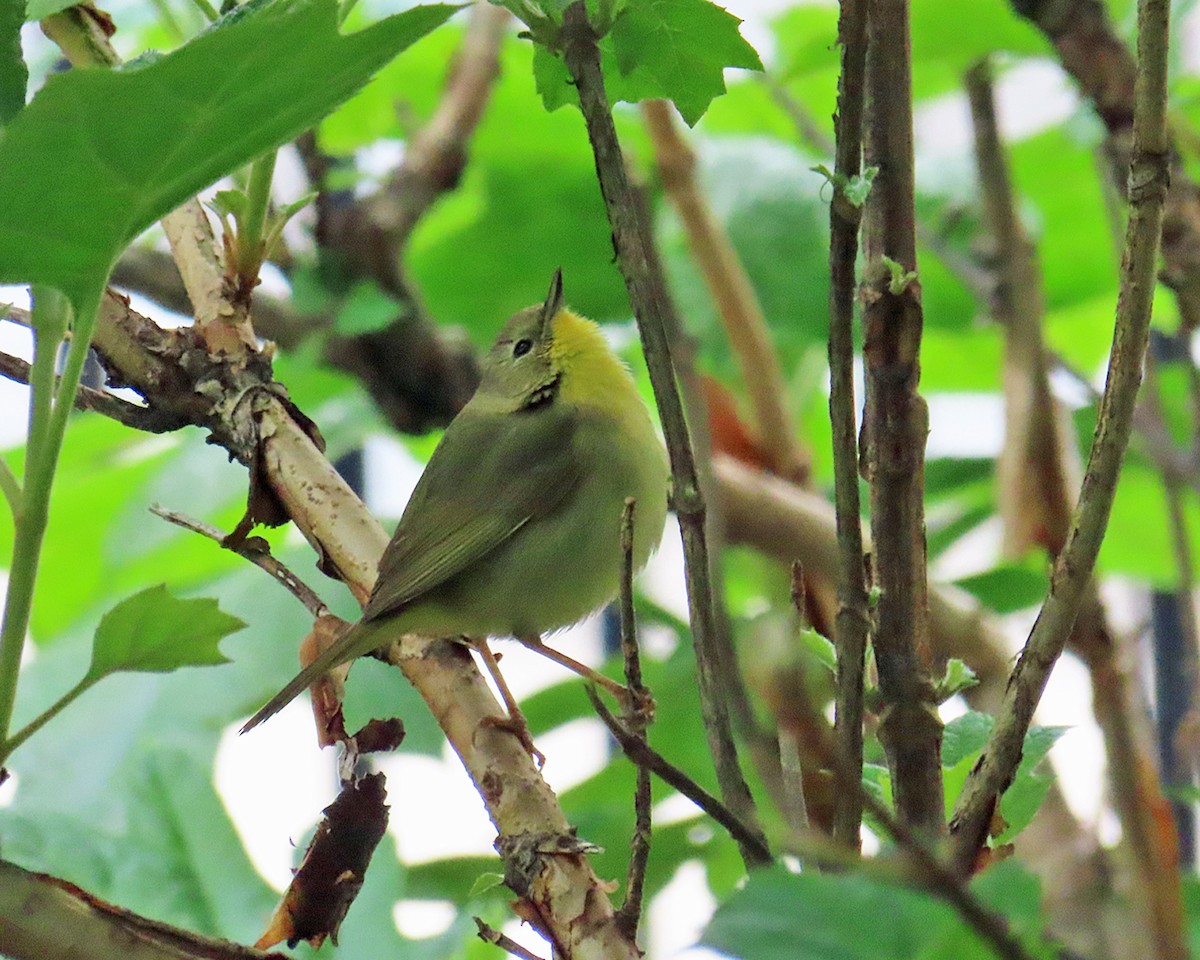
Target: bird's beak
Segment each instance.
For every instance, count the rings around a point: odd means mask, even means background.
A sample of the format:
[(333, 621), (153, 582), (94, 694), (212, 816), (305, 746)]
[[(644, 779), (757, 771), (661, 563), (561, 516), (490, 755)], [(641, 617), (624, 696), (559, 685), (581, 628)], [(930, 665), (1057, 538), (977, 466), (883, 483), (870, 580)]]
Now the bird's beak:
[(547, 342), (551, 339), (553, 334), (552, 327), (553, 321), (562, 308), (563, 304), (562, 268), (558, 268), (554, 273), (547, 296), (544, 302), (542, 313), (542, 319), (541, 338), (543, 342)]

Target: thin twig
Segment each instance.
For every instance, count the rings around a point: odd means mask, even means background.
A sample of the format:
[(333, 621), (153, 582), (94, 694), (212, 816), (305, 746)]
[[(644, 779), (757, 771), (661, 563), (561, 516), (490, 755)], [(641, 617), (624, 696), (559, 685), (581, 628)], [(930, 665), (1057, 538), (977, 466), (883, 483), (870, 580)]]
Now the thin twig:
[[(673, 479), (672, 504), (681, 525), (685, 560), (685, 571), (705, 726), (722, 794), (730, 805), (752, 822), (755, 818), (753, 800), (740, 769), (726, 706), (712, 672), (720, 658), (712, 594), (710, 562), (705, 532), (705, 506), (674, 373), (662, 306), (665, 294), (649, 270), (650, 231), (632, 196), (600, 68), (600, 50), (583, 0), (577, 0), (564, 11), (561, 35), (564, 59), (575, 84), (596, 163), (598, 177), (630, 302), (636, 317), (651, 380), (665, 434)], [(759, 856), (766, 841), (742, 847), (743, 855), (750, 866), (768, 862)]]
[[(620, 588), (620, 632), (629, 705), (629, 712), (626, 721), (633, 730), (643, 733), (649, 716), (646, 707), (649, 700), (642, 678), (633, 596), (633, 536), (636, 502), (632, 497), (625, 501), (621, 527), (622, 568)], [(645, 876), (649, 855), (652, 829), (650, 775), (644, 767), (638, 765), (634, 804), (635, 825), (631, 843), (631, 856), (627, 873), (625, 901), (617, 911), (616, 921), (631, 941), (636, 939), (642, 911)]]
[[(971, 68), (965, 78), (975, 134), (977, 164), (987, 223), (995, 239), (997, 281), (990, 308), (1005, 332), (1006, 437), (998, 469), (1006, 554), (1019, 557), (1034, 545), (1045, 548), (1052, 562), (1061, 550), (1070, 530), (1073, 462), (1063, 428), (1065, 421), (1049, 385), (1049, 358), (1042, 339), (1044, 308), (1036, 250), (1023, 231), (996, 116), (989, 65), (984, 61)], [(1133, 910), (1144, 917), (1147, 930), (1156, 911), (1155, 904), (1175, 882), (1167, 844), (1170, 831), (1161, 829), (1153, 812), (1157, 803), (1164, 803), (1153, 763), (1138, 742), (1135, 727), (1143, 711), (1131, 700), (1131, 688), (1120, 665), (1116, 641), (1094, 581), (1085, 590), (1069, 642), (1088, 666), (1093, 688), (1093, 711), (1104, 738), (1111, 794), (1130, 856), (1115, 859), (1114, 869), (1133, 871), (1126, 884)]]
[[(187, 421), (172, 413), (133, 403), (109, 392), (80, 385), (77, 390), (73, 405), (78, 409), (96, 412), (132, 428), (146, 432), (159, 433), (171, 432), (187, 425)], [(0, 375), (15, 382), (29, 384), (31, 372), (30, 364), (23, 359), (0, 352)]]
[(632, 583), (634, 571), (633, 554), (633, 534), (636, 506), (635, 498), (627, 498), (623, 509), (621, 531), (622, 566), (620, 588), (620, 633), (626, 681), (631, 704), (636, 704), (644, 692), (637, 636)]
[(880, 593), (873, 642), (884, 708), (879, 728), (894, 786), (896, 807), (905, 822), (934, 836), (945, 832), (944, 801), (940, 755), (942, 728), (928, 665), (928, 593), (924, 523), (924, 455), (929, 423), (927, 406), (919, 391), (919, 359), (923, 319), (916, 259), (909, 0), (867, 0), (869, 55), (865, 73), (865, 161), (879, 170), (865, 204), (863, 310), (866, 405), (862, 456), (870, 485), (874, 581)]
[(728, 807), (667, 760), (647, 743), (643, 736), (632, 731), (611, 713), (592, 686), (588, 685), (585, 689), (594, 709), (632, 763), (647, 769), (694, 803), (705, 813), (727, 830), (742, 849), (748, 851), (756, 862), (766, 863), (771, 861), (771, 853), (759, 831), (746, 825)]
[[(966, 881), (949, 865), (943, 862), (916, 830), (870, 793), (860, 781), (856, 786), (863, 807), (907, 856), (919, 883), (933, 895), (946, 902), (1005, 960), (1033, 960), (1032, 956), (1010, 929), (1007, 920), (981, 903), (965, 885)], [(779, 679), (788, 686), (780, 700), (780, 723), (792, 727), (797, 738), (815, 752), (818, 763), (835, 771), (848, 771), (853, 765), (840, 754), (825, 719), (812, 703), (808, 693), (802, 665), (796, 662), (792, 669), (781, 673)]]
[[(785, 815), (793, 830), (808, 829), (809, 820), (804, 785), (801, 739), (796, 730), (782, 724), (777, 727), (780, 746), (781, 763), (788, 802)], [(805, 613), (806, 605), (803, 567), (799, 561), (794, 561), (791, 568), (791, 600), (797, 627), (804, 630), (807, 626)], [(848, 845), (858, 850), (861, 846), (854, 839)], [(856, 787), (852, 789), (856, 795), (861, 792)], [(835, 805), (835, 818), (839, 808)], [(842, 840), (835, 836), (835, 840)]]
[(1165, 115), (1169, 3), (1165, 0), (1140, 0), (1138, 42), (1139, 79), (1130, 182), (1131, 206), (1112, 351), (1092, 449), (1070, 533), (1054, 567), (1048, 595), (1010, 679), (1003, 704), (983, 754), (963, 788), (952, 821), (957, 865), (966, 871), (986, 841), (988, 827), (1000, 795), (1011, 782), (1020, 760), (1023, 740), (1051, 670), (1066, 643), (1086, 592), (1109, 517), (1121, 462), (1129, 438), (1146, 344), (1169, 166)]
[(862, 129), (867, 38), (865, 0), (842, 0), (838, 28), (841, 56), (836, 133), (834, 196), (830, 211), (830, 330), (829, 334), (830, 392), (829, 407), (832, 430), (838, 550), (838, 608), (834, 633), (837, 661), (835, 707), (835, 735), (840, 753), (846, 760), (845, 778), (836, 770), (833, 833), (836, 840), (858, 849), (861, 844), (861, 806), (859, 789), (863, 757), (863, 702), (865, 652), (871, 627), (863, 550), (858, 467), (853, 330), (856, 287), (856, 265), (861, 209), (846, 197), (846, 185), (861, 173)]
[(155, 504), (150, 504), (150, 512), (171, 523), (201, 535), (249, 561), (270, 575), (302, 603), (314, 617), (326, 616), (330, 611), (316, 592), (285, 565), (270, 553), (269, 545), (260, 538), (254, 537), (231, 541), (223, 531), (200, 520)]
[(543, 960), (539, 956), (501, 932), (492, 927), (476, 915), (473, 919), (477, 926), (477, 935), (480, 940), (494, 945), (520, 960)]
[(769, 456), (773, 472), (803, 484), (811, 471), (811, 458), (798, 441), (795, 423), (787, 402), (786, 385), (763, 310), (744, 267), (731, 242), (699, 190), (695, 178), (696, 156), (679, 130), (670, 101), (652, 100), (641, 103), (642, 113), (655, 150), (657, 168), (667, 195), (679, 213), (693, 257), (704, 278), (731, 345), (740, 365), (742, 381), (752, 406), (759, 440)]

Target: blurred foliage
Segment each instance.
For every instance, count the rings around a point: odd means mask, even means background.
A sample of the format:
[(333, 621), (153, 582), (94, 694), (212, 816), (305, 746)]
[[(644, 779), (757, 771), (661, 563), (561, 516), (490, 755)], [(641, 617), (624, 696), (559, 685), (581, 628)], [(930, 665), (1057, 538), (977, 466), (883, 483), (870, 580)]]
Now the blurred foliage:
[[(125, 674), (105, 679), (21, 748), (10, 764), (18, 783), (0, 817), (4, 857), (63, 877), (129, 909), (209, 934), (254, 940), (274, 904), (212, 784), (221, 733), (257, 707), (288, 678), (309, 617), (293, 599), (239, 558), (146, 513), (154, 501), (231, 530), (244, 510), (246, 474), (194, 431), (153, 438), (83, 413), (70, 424), (54, 492), (31, 629), (36, 649), (21, 678), (16, 723), (27, 723), (69, 689), (85, 669), (97, 623), (119, 600), (165, 580), (174, 594), (210, 597), (248, 626), (221, 643), (232, 663), (165, 674)], [(824, 360), (828, 289), (828, 185), (811, 167), (828, 161), (837, 78), (836, 9), (799, 4), (775, 20), (767, 75), (719, 67), (751, 63), (753, 51), (731, 39), (727, 19), (714, 49), (686, 49), (667, 75), (635, 75), (613, 47), (606, 67), (625, 78), (631, 99), (666, 83), (694, 122), (699, 183), (745, 265), (760, 300), (786, 376), (789, 401), (813, 451), (814, 482), (821, 491), (832, 485)], [(420, 222), (406, 249), (406, 271), (431, 316), (484, 345), (504, 317), (540, 296), (554, 267), (563, 267), (570, 303), (609, 326), (649, 396), (581, 117), (562, 89), (546, 94), (556, 66), (514, 32), (502, 46), (501, 72), (460, 181)], [(1004, 341), (961, 266), (985, 258), (969, 139), (939, 134), (938, 111), (961, 106), (961, 72), (983, 53), (1002, 52), (1000, 81), (1035, 99), (1027, 67), (1045, 71), (1052, 50), (1003, 0), (979, 0), (968, 15), (948, 0), (913, 4), (921, 282), (926, 314), (921, 378), (938, 418), (963, 394), (999, 397)], [(723, 832), (656, 780), (653, 799), (671, 815), (655, 832), (646, 890), (652, 898), (688, 864), (699, 863), (720, 907), (703, 940), (742, 957), (973, 958), (988, 954), (945, 906), (884, 876), (762, 873), (747, 883), (735, 848)], [(1118, 260), (1094, 120), (1083, 109), (1022, 124), (1008, 146), (1024, 221), (1038, 248), (1045, 285), (1047, 341), (1056, 356), (1088, 385), (1099, 382), (1113, 323)], [(501, 868), (497, 857), (481, 854), (404, 865), (387, 839), (330, 956), (494, 957), (473, 938), (472, 914), (503, 925), (511, 893), (487, 880)], [(463, 31), (461, 16), (417, 43), (318, 125), (323, 150), (361, 161), (353, 187), (373, 189), (367, 159), (397, 146), (431, 116)], [(634, 175), (646, 185), (672, 293), (705, 370), (742, 395), (739, 371), (675, 213), (664, 200), (637, 110), (619, 106), (616, 117)], [(704, 787), (714, 789), (686, 626), (646, 600), (642, 628), (668, 641), (644, 666), (659, 709), (650, 742)], [(1177, 578), (1161, 476), (1145, 443), (1135, 438), (1119, 488), (1099, 571), (1168, 586)], [(983, 445), (941, 454), (926, 465), (931, 558), (994, 523), (999, 420), (975, 425)], [(276, 373), (340, 455), (381, 427), (356, 382), (325, 367), (315, 338), (276, 358)], [(633, 769), (621, 757), (603, 754), (586, 778), (559, 791), (567, 816), (604, 851), (594, 859), (602, 878), (624, 878), (632, 820)], [(743, 657), (752, 657), (761, 630), (788, 631), (789, 577), (779, 565), (745, 549), (730, 549), (723, 558), (727, 597)], [(400, 715), (408, 730), (400, 755), (440, 758), (444, 740), (428, 712), (394, 671), (366, 660), (356, 665), (347, 689), (349, 726), (372, 714)], [(1039, 603), (1046, 587), (1045, 562), (1037, 556), (978, 568), (956, 582), (997, 614)], [(1002, 863), (977, 878), (975, 890), (1043, 951), (1037, 882), (1014, 863)], [(117, 40), (136, 49), (173, 46), (198, 18), (186, 0), (119, 7)], [(1044, 758), (1062, 728), (1032, 730), (1017, 783), (1004, 800), (1005, 842), (1030, 820), (1050, 782)], [(523, 704), (535, 737), (592, 717), (582, 690), (573, 681), (540, 691)], [(990, 717), (972, 711), (946, 727), (945, 787), (952, 801), (990, 728)], [(346, 589), (320, 575), (309, 547), (285, 529), (266, 533), (274, 551), (345, 616), (355, 609)], [(396, 900), (452, 902), (456, 915), (445, 933), (416, 941), (402, 935), (392, 919)], [(393, 301), (366, 282), (344, 301), (335, 323), (343, 334), (375, 330), (387, 322)], [(1177, 440), (1188, 441), (1194, 422), (1187, 378), (1168, 369), (1159, 384), (1164, 417)], [(290, 276), (306, 309), (329, 299), (302, 243)], [(24, 82), (10, 46), (0, 44), (0, 118)], [(1184, 132), (1200, 121), (1200, 79), (1175, 77)], [(1095, 421), (1093, 395), (1074, 388), (1076, 439), (1085, 456)], [(784, 821), (754, 771), (750, 772), (771, 839), (786, 836)], [(299, 95), (269, 58), (261, 68), (269, 102)], [(346, 25), (360, 30), (395, 5), (362, 1)], [(156, 185), (163, 197), (194, 188), (207, 168)], [(1194, 549), (1200, 548), (1200, 515), (1190, 490), (1185, 507)], [(100, 224), (97, 243), (125, 241), (125, 222)], [(106, 144), (114, 102), (107, 101), (91, 134)], [(12, 518), (0, 509), (0, 556), (10, 554)], [(1165, 296), (1156, 305), (1156, 324), (1171, 329), (1174, 308)], [(867, 783), (887, 797), (886, 769), (867, 770)], [(427, 458), (433, 439), (409, 438), (408, 453)], [(1189, 914), (1200, 918), (1200, 888), (1187, 886)], [(324, 76), (304, 60), (304, 91)], [(423, 783), (392, 779), (393, 791), (421, 791)], [(90, 224), (86, 183), (75, 218)], [(1108, 4), (1127, 28), (1131, 3)], [(207, 61), (188, 67), (216, 77), (221, 66)], [(692, 54), (705, 56), (704, 78), (693, 76)], [(670, 11), (698, 9), (700, 0), (672, 1)], [(103, 157), (75, 158), (81, 176)], [(22, 453), (14, 448), (4, 458), (20, 474)], [(118, 160), (135, 167), (142, 155), (128, 149)], [(814, 689), (828, 680), (814, 656)], [(798, 115), (809, 119), (817, 136), (798, 130)], [(300, 32), (317, 47), (332, 35)], [(69, 244), (55, 269), (69, 271)], [(621, 38), (642, 52), (646, 37)]]

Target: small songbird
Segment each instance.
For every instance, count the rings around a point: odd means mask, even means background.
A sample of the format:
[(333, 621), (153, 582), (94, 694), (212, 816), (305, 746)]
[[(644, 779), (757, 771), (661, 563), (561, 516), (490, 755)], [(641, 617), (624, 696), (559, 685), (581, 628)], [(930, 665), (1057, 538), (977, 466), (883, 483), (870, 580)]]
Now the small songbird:
[(611, 350), (597, 326), (563, 306), (561, 271), (555, 273), (545, 303), (521, 310), (505, 324), (483, 362), (480, 386), (448, 428), (419, 480), (380, 563), (376, 583), (359, 622), (305, 668), (244, 725), (243, 733), (275, 713), (325, 672), (409, 633), (435, 637), (513, 637), (571, 667), (582, 666), (541, 644), (540, 635), (575, 623), (617, 595), (622, 562), (621, 523), (626, 498), (636, 500), (633, 546), (634, 569), (643, 567), (661, 539), (667, 508), (668, 467), (665, 451), (627, 368)]

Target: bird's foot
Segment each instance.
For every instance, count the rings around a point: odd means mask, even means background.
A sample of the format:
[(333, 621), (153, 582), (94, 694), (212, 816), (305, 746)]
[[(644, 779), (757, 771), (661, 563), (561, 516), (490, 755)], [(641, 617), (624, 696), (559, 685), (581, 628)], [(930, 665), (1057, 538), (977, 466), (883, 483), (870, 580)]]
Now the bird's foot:
[(507, 717), (493, 716), (484, 717), (481, 721), (481, 725), (506, 731), (514, 735), (535, 763), (539, 770), (544, 766), (545, 756), (534, 744), (526, 721), (522, 713), (518, 710), (515, 714)]

